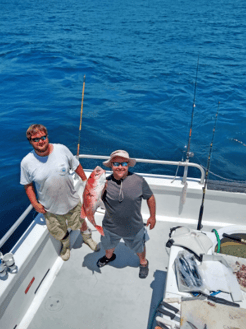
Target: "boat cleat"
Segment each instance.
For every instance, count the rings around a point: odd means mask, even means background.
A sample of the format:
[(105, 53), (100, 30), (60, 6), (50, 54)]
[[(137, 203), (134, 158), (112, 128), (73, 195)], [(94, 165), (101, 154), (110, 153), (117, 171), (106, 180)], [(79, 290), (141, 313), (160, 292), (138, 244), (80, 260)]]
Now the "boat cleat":
[(3, 278), (7, 275), (7, 268), (5, 264), (2, 260), (1, 258), (0, 260), (0, 277)]
[(18, 271), (18, 269), (15, 263), (14, 257), (12, 253), (8, 253), (6, 254), (2, 257), (2, 261), (5, 265), (7, 269), (10, 273), (17, 273)]

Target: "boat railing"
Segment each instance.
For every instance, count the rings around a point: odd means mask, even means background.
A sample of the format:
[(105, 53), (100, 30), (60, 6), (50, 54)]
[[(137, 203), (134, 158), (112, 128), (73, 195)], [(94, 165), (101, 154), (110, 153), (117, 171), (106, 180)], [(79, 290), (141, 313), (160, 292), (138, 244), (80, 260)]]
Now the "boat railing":
[[(156, 164), (167, 165), (178, 166), (182, 166), (187, 168), (190, 167), (194, 167), (199, 169), (201, 173), (200, 184), (204, 184), (205, 172), (202, 166), (198, 164), (194, 163), (191, 163), (187, 161), (171, 161), (157, 160), (147, 159), (135, 158), (136, 161), (140, 163)], [(103, 156), (82, 154), (78, 156), (78, 158), (97, 159), (105, 160), (109, 159), (109, 156)], [(182, 181), (183, 184), (185, 184), (187, 177), (187, 170), (183, 180)]]
[(30, 204), (18, 219), (7, 232), (1, 239), (0, 242), (0, 249), (4, 244), (14, 232), (19, 226), (27, 216), (33, 208), (34, 207)]
[[(199, 169), (201, 173), (200, 183), (203, 184), (204, 182), (205, 173), (203, 168), (199, 165), (195, 163), (191, 163), (186, 161), (185, 162), (171, 161), (155, 160), (147, 159), (143, 159), (137, 158), (136, 161), (140, 163), (156, 164), (167, 165), (179, 166), (190, 167), (194, 167)], [(32, 210), (33, 206), (30, 204), (20, 217), (18, 219), (15, 223), (1, 239), (0, 242), (0, 249), (4, 244), (19, 226), (22, 222), (27, 216), (30, 212)], [(109, 159), (109, 156), (92, 155), (82, 154), (77, 157), (79, 158), (96, 159), (105, 160)], [(184, 184), (185, 182), (183, 179), (182, 183)], [(186, 181), (186, 176), (185, 179)]]

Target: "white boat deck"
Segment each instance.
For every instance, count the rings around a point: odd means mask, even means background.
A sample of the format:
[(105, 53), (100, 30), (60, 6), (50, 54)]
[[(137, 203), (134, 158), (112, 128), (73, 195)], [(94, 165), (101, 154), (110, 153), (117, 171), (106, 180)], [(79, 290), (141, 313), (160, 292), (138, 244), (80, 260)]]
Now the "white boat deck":
[[(139, 258), (127, 248), (123, 242), (118, 245), (115, 252), (117, 257), (115, 261), (100, 269), (96, 265), (97, 260), (105, 254), (103, 248), (98, 252), (92, 252), (87, 245), (82, 244), (82, 237), (79, 235), (71, 251), (71, 257), (68, 261), (63, 263), (62, 267), (50, 289), (44, 299), (37, 313), (28, 328), (33, 329), (54, 328), (78, 328), (82, 329), (95, 328), (105, 329), (148, 328), (153, 317), (155, 309), (159, 303), (163, 299), (168, 262), (168, 256), (165, 250), (165, 243), (168, 237), (169, 228), (166, 223), (158, 222), (154, 230), (150, 232), (151, 239), (146, 243), (147, 255), (149, 262), (149, 276), (145, 279), (139, 279)], [(97, 242), (100, 238), (98, 232), (93, 231), (93, 237)]]
[[(103, 248), (98, 252), (92, 252), (87, 245), (82, 244), (82, 238), (79, 234), (72, 248), (70, 260), (63, 263), (61, 268), (40, 306), (36, 314), (28, 327), (30, 329), (49, 328), (56, 329), (75, 328), (86, 329), (90, 328), (111, 329), (125, 329), (129, 328), (144, 329), (154, 328), (155, 322), (155, 310), (164, 297), (168, 263), (168, 256), (165, 246), (172, 223), (158, 221), (155, 228), (149, 232), (150, 240), (146, 243), (147, 255), (149, 262), (149, 276), (145, 279), (139, 279), (139, 261), (137, 256), (133, 253), (121, 241), (115, 252), (117, 256), (115, 261), (100, 269), (96, 265), (97, 260), (105, 254)], [(93, 231), (93, 236), (96, 241), (100, 239), (98, 231)]]
[[(116, 260), (100, 269), (96, 265), (97, 260), (104, 255), (104, 250), (95, 253), (82, 243), (82, 238), (79, 232), (71, 232), (71, 258), (66, 263), (59, 257), (60, 243), (51, 237), (47, 230), (43, 217), (38, 215), (12, 250), (18, 269), (18, 274), (9, 274), (7, 279), (0, 281), (0, 329), (7, 329), (64, 329), (97, 329), (154, 329), (156, 308), (163, 299), (167, 282), (167, 274), (169, 257), (166, 251), (166, 245), (171, 227), (186, 226), (196, 230), (202, 194), (202, 185), (195, 179), (189, 179), (187, 193), (179, 178), (174, 181), (168, 177), (156, 175), (145, 175), (155, 196), (157, 205), (157, 223), (155, 228), (149, 232), (150, 240), (146, 243), (147, 255), (149, 262), (149, 276), (145, 279), (139, 279), (139, 261), (137, 256), (133, 253), (121, 241), (116, 250)], [(210, 232), (213, 228), (218, 229), (233, 224), (242, 225), (245, 221), (245, 193), (236, 193), (208, 190), (206, 194), (205, 209), (203, 219), (203, 230)], [(145, 201), (142, 207), (143, 219), (147, 222), (148, 210)], [(96, 221), (100, 226), (104, 214), (99, 211), (96, 215)], [(93, 228), (93, 238), (98, 242), (100, 238), (99, 233)], [(78, 179), (75, 183), (80, 196), (83, 192)]]

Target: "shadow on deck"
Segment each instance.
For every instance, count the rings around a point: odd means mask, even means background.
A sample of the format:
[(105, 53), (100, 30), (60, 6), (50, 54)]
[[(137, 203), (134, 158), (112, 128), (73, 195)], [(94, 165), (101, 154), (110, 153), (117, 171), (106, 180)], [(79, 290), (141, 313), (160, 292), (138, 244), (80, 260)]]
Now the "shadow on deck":
[[(165, 244), (168, 238), (169, 229), (172, 225), (171, 223), (157, 222), (155, 229), (149, 232), (150, 240), (146, 243), (147, 255), (149, 262), (149, 276), (145, 279), (139, 279), (139, 258), (121, 242), (117, 247), (115, 251), (117, 257), (115, 261), (100, 269), (96, 265), (97, 260), (105, 254), (103, 248), (98, 252), (91, 252), (88, 246), (83, 244), (80, 234), (72, 247), (70, 260), (63, 263), (62, 267), (29, 326), (29, 329), (49, 328), (56, 329), (78, 329), (116, 329), (153, 329), (155, 322), (155, 310), (164, 297), (168, 256), (165, 249)], [(93, 231), (93, 238), (98, 242), (100, 238), (98, 231)]]

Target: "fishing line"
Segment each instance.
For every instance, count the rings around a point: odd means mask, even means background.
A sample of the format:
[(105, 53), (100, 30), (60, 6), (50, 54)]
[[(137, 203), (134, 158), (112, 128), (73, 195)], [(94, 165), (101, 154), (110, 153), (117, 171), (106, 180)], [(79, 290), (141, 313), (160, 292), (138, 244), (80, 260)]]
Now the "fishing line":
[(83, 106), (84, 94), (85, 84), (85, 80), (86, 76), (84, 75), (83, 83), (82, 96), (81, 105), (80, 118), (79, 133), (78, 141), (77, 152), (77, 158), (79, 155), (80, 144), (81, 136), (82, 122)]
[[(217, 174), (216, 174), (210, 170), (209, 169), (209, 174), (210, 174), (221, 179), (222, 180), (224, 180), (228, 182), (242, 183), (246, 183), (246, 181), (244, 180), (239, 180), (229, 179)], [(200, 158), (196, 156), (196, 157), (198, 160), (199, 165), (206, 171), (206, 166), (205, 168), (201, 162)]]
[(197, 230), (201, 230), (202, 226), (201, 221), (202, 223), (202, 219), (204, 207), (205, 193), (207, 185), (209, 173), (210, 164), (212, 151), (213, 143), (215, 132), (215, 131), (217, 120), (219, 109), (220, 102), (218, 102), (218, 108), (216, 113), (214, 125), (213, 130), (212, 140), (210, 146), (209, 154), (207, 163), (207, 167), (205, 177), (205, 182), (203, 188), (203, 192), (202, 201), (200, 209), (198, 221)]
[[(180, 165), (181, 164), (178, 164), (175, 175), (172, 181), (170, 182), (173, 183), (174, 182), (177, 176)], [(184, 155), (182, 155), (181, 163), (182, 162), (184, 162)], [(186, 150), (186, 145), (185, 148)], [(183, 152), (185, 152), (184, 150)]]
[[(213, 172), (209, 170), (209, 173), (214, 176), (226, 181), (230, 182), (241, 183), (246, 183), (246, 181), (244, 180), (240, 181), (242, 180), (237, 180), (229, 179), (214, 173)], [(201, 167), (203, 167), (205, 171), (207, 169), (202, 165), (200, 163)]]

